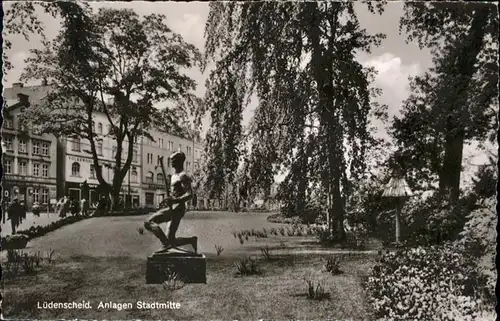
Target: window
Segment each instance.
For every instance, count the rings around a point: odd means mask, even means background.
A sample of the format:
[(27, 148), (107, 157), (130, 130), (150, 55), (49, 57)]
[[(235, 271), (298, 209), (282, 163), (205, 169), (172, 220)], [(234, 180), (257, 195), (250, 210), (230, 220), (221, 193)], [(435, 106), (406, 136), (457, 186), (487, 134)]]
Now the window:
[(33, 155), (39, 155), (40, 153), (40, 144), (41, 146), (40, 142), (34, 141), (32, 146), (32, 151)]
[(96, 129), (96, 125), (94, 121), (92, 121), (92, 132), (94, 132), (95, 134)]
[(97, 144), (97, 154), (99, 155), (103, 155), (103, 143), (99, 141)]
[(135, 136), (134, 139), (134, 143), (137, 143), (138, 141), (138, 136)]
[(163, 139), (161, 138), (158, 139), (158, 144), (160, 148), (163, 148), (164, 143), (163, 145)]
[(153, 183), (154, 179), (154, 174), (152, 172), (148, 172), (147, 176), (146, 177), (146, 183)]
[(153, 193), (145, 193), (145, 202), (147, 206), (155, 205), (154, 204), (154, 200), (155, 194)]
[(33, 163), (33, 176), (37, 177), (40, 176), (40, 164), (38, 163)]
[(133, 167), (131, 173), (131, 181), (135, 183), (137, 182), (137, 175), (138, 177), (137, 171), (135, 167)]
[(158, 175), (157, 173), (157, 180), (158, 184), (164, 184), (165, 182), (163, 174), (159, 173)]
[(138, 150), (134, 149), (133, 152), (133, 162), (138, 162)]
[(90, 167), (90, 178), (95, 178), (95, 169), (94, 165), (91, 164)]
[(41, 149), (43, 157), (44, 156), (48, 156), (49, 154), (49, 150), (50, 144), (48, 143), (42, 143)]
[(20, 139), (19, 142), (19, 152), (22, 153), (27, 153), (27, 144), (26, 140), (22, 139)]
[(188, 146), (187, 149), (187, 155), (190, 156), (192, 151), (192, 148)]
[(49, 165), (47, 164), (42, 164), (42, 177), (49, 177)]
[(78, 151), (82, 150), (79, 148), (81, 148), (80, 143), (80, 139), (78, 138), (73, 138), (72, 141), (72, 151)]
[(167, 142), (169, 143), (168, 149), (172, 151), (174, 148), (174, 143), (171, 141)]
[(159, 154), (157, 157), (157, 166), (160, 166), (161, 164), (161, 157)]
[(10, 160), (5, 159), (4, 161), (4, 165), (5, 173), (8, 174), (12, 174), (12, 161)]
[(13, 120), (8, 118), (5, 118), (4, 121), (4, 128), (9, 129), (13, 129)]
[(12, 137), (6, 137), (4, 138), (5, 146), (6, 150), (9, 151), (13, 151), (13, 141)]
[(42, 192), (42, 204), (48, 204), (49, 202), (49, 196), (48, 189), (43, 189)]
[(33, 202), (39, 202), (39, 190), (38, 188), (34, 188), (33, 191)]
[(97, 129), (97, 133), (100, 134), (102, 134), (103, 130), (103, 126), (102, 123), (98, 123)]
[(22, 160), (20, 161), (19, 162), (19, 175), (23, 175), (27, 176), (27, 162), (23, 160)]
[(72, 176), (79, 177), (80, 175), (80, 164), (78, 162), (74, 162), (72, 165), (71, 169), (72, 171)]

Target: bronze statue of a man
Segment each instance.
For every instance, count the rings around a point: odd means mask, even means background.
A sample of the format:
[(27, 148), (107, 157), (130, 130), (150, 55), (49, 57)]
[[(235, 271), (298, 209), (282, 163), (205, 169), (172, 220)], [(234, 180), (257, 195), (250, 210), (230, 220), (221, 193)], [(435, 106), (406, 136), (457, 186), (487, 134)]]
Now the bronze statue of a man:
[[(167, 190), (167, 198), (161, 203), (166, 205), (166, 208), (161, 208), (147, 219), (144, 224), (145, 229), (151, 232), (161, 241), (163, 248), (159, 252), (170, 250), (169, 249), (184, 245), (191, 245), (196, 253), (197, 251), (197, 237), (181, 238), (176, 238), (176, 234), (181, 220), (187, 210), (185, 202), (189, 201), (192, 197), (192, 187), (191, 178), (184, 172), (184, 164), (186, 157), (184, 153), (180, 152), (176, 152), (170, 156), (171, 163), (174, 171), (171, 177), (169, 186), (170, 194)], [(170, 222), (168, 235), (167, 237), (158, 224)]]

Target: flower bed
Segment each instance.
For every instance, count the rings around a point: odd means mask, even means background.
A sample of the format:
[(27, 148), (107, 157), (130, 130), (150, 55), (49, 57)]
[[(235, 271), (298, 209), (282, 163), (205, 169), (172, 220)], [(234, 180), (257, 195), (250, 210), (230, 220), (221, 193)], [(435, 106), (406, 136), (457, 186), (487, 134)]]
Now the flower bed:
[(442, 321), (461, 320), (475, 320), (483, 312), (482, 305), (486, 302), (482, 300), (481, 291), (485, 286), (485, 281), (477, 271), (474, 258), (464, 252), (463, 248), (457, 245), (444, 245), (446, 246), (398, 250), (396, 252), (384, 254), (374, 268), (366, 284), (372, 306), (376, 317), (386, 320), (438, 320)]

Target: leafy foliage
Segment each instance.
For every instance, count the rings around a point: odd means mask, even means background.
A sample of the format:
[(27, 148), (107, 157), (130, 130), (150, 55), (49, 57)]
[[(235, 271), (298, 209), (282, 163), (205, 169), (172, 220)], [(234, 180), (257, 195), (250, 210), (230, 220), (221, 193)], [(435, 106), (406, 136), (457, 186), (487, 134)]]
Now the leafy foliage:
[(408, 36), (408, 41), (417, 41), (420, 47), (427, 46), (433, 51), (434, 67), (422, 76), (415, 77), (411, 83), (412, 93), (404, 103), (402, 117), (393, 121), (392, 135), (402, 156), (402, 161), (409, 176), (410, 187), (414, 189), (427, 189), (438, 186), (440, 193), (449, 195), (452, 202), (456, 202), (460, 194), (460, 175), (464, 144), (473, 140), (480, 141), (492, 138), (491, 134), (498, 127), (496, 118), (498, 103), (498, 66), (496, 55), (498, 48), (498, 17), (497, 8), (488, 4), (471, 3), (467, 4), (427, 2), (405, 3), (405, 14), (402, 18), (400, 27)]
[(375, 314), (377, 318), (397, 320), (403, 319), (428, 320), (475, 320), (480, 313), (480, 307), (482, 303), (479, 289), (484, 285), (484, 281), (475, 269), (474, 259), (460, 247), (452, 244), (440, 247), (436, 247), (409, 249), (385, 254), (381, 257), (380, 262), (374, 267), (366, 285)]
[(495, 265), (496, 244), (497, 232), (496, 234), (497, 218), (495, 207), (497, 202), (493, 196), (484, 201), (482, 205), (468, 215), (464, 228), (460, 235), (459, 243), (463, 245), (476, 259), (479, 271), (487, 278), (486, 293), (490, 299), (494, 299), (495, 295), (495, 287), (497, 276)]
[[(246, 179), (267, 195), (275, 175), (284, 169), (288, 173), (279, 197), (285, 204), (285, 211), (302, 211), (313, 190), (320, 191), (328, 202), (330, 217), (342, 221), (343, 211), (343, 200), (350, 191), (350, 183), (365, 172), (365, 153), (376, 142), (370, 134), (370, 116), (384, 109), (382, 105), (375, 109), (370, 99), (379, 92), (369, 88), (374, 71), (362, 67), (353, 56), (356, 51), (369, 51), (372, 45), (378, 45), (384, 35), (370, 35), (359, 26), (352, 3), (332, 3), (251, 2), (247, 3), (212, 3), (205, 32), (207, 57), (216, 61), (216, 68), (211, 72), (207, 86), (206, 103), (212, 114), (212, 128), (206, 139), (210, 142), (207, 149), (214, 156), (209, 163), (208, 178), (215, 195), (221, 193), (223, 179), (234, 178), (225, 171), (234, 172), (246, 137), (248, 146)], [(252, 96), (257, 98), (258, 102), (247, 136), (242, 134), (240, 115)], [(342, 238), (342, 230), (337, 234)]]

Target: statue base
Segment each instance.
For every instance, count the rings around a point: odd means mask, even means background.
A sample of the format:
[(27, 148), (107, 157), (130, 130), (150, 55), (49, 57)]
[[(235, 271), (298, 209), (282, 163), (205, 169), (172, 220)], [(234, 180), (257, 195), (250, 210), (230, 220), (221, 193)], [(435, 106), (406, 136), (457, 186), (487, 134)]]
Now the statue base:
[(146, 283), (151, 284), (160, 284), (168, 280), (170, 274), (175, 273), (179, 279), (186, 283), (206, 283), (206, 258), (203, 254), (199, 254), (194, 252), (180, 251), (175, 249), (171, 249), (164, 252), (156, 252), (147, 258)]

